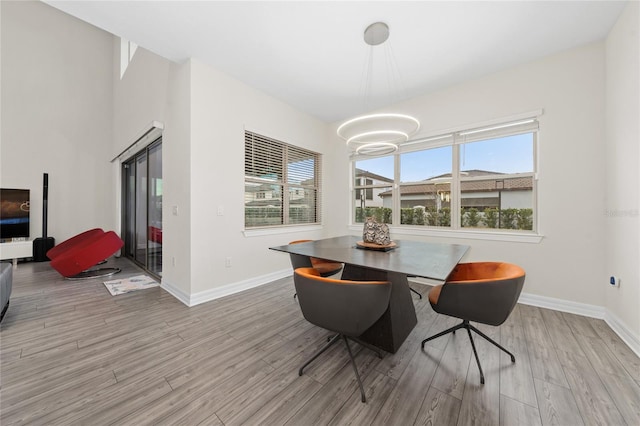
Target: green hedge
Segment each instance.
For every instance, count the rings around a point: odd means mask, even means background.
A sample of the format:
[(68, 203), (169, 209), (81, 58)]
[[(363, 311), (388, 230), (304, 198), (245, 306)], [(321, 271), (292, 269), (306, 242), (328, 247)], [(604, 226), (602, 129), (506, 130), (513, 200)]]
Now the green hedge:
[[(532, 230), (533, 220), (533, 209), (506, 209), (488, 208), (481, 211), (475, 208), (461, 208), (462, 226), (472, 228), (506, 229), (527, 230)], [(413, 208), (402, 208), (400, 213), (401, 225), (419, 225), (447, 227), (451, 226), (451, 212), (449, 207), (444, 207), (438, 211), (435, 207), (417, 207)], [(356, 207), (356, 223), (363, 223), (366, 217), (374, 217), (378, 222), (391, 223), (392, 209), (384, 207), (365, 207), (364, 209)]]
[(506, 209), (488, 208), (481, 212), (474, 208), (462, 208), (462, 226), (467, 227), (499, 229), (532, 230), (533, 226), (533, 210), (529, 208), (519, 209), (512, 208)]
[[(245, 227), (247, 227), (281, 225), (283, 221), (282, 216), (282, 209), (279, 207), (245, 207)], [(314, 223), (315, 212), (313, 208), (307, 207), (289, 207), (289, 220), (290, 224), (303, 223)]]
[(365, 207), (364, 210), (358, 206), (356, 209), (356, 223), (364, 223), (366, 217), (374, 217), (377, 222), (382, 223), (386, 223), (390, 224), (392, 220), (392, 209), (383, 207)]

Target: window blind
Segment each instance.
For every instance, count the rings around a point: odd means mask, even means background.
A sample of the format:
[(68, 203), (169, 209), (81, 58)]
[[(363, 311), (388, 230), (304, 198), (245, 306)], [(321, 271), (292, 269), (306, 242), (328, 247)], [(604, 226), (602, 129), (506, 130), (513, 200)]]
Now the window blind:
[(456, 138), (456, 143), (465, 143), (514, 135), (533, 132), (538, 130), (538, 120), (534, 118), (520, 120), (493, 125), (459, 132)]
[(245, 132), (245, 176), (259, 181), (274, 182), (283, 182), (284, 155), (284, 144), (280, 142), (249, 132)]
[[(413, 139), (400, 145), (398, 153), (403, 153), (422, 150), (426, 148), (432, 148), (495, 138), (527, 133), (537, 131), (539, 128), (538, 118), (541, 112), (528, 116), (524, 115), (517, 118), (501, 122), (496, 122), (482, 126), (458, 129), (437, 135)], [(353, 156), (354, 160), (365, 157)]]
[[(265, 226), (320, 223), (321, 219), (321, 155), (317, 153), (246, 130), (245, 135), (245, 226)], [(279, 209), (279, 219), (277, 223), (273, 220), (273, 209)], [(265, 221), (259, 218), (265, 216)]]

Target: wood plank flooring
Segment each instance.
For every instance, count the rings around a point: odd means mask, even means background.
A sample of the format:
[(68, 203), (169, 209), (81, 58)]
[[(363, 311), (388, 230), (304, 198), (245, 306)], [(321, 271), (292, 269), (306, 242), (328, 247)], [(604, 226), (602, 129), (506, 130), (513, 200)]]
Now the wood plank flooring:
[[(352, 344), (369, 402), (363, 405), (344, 345), (337, 344), (307, 368), (302, 378), (296, 374), (301, 363), (325, 342), (330, 333), (304, 321), (295, 298), (291, 277), (189, 309), (159, 287), (112, 297), (99, 280), (65, 281), (46, 263), (22, 263), (15, 269), (11, 304), (0, 329), (0, 424), (78, 425), (345, 425), (640, 425), (640, 360), (603, 321), (519, 304), (502, 327), (478, 326), (481, 330), (510, 349), (517, 357), (514, 365), (506, 355), (481, 338), (475, 339), (487, 382), (481, 386), (477, 367), (466, 333), (451, 334), (429, 342), (421, 351), (420, 340), (455, 324), (457, 320), (436, 314), (425, 299), (414, 298), (419, 323), (396, 354), (387, 354), (381, 359), (368, 349)], [(125, 259), (112, 259), (107, 263), (124, 268), (119, 277), (136, 275), (142, 272)], [(430, 287), (412, 282), (412, 287), (426, 295)]]

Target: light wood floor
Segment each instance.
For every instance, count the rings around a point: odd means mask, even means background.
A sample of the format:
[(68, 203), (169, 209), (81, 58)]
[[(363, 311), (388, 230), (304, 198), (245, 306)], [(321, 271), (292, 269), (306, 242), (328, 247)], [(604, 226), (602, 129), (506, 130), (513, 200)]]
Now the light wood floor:
[[(426, 300), (414, 299), (419, 323), (397, 353), (379, 359), (370, 351), (357, 346), (357, 360), (369, 401), (363, 404), (343, 345), (335, 345), (299, 377), (296, 371), (305, 358), (325, 342), (329, 333), (305, 322), (296, 302), (291, 278), (188, 309), (159, 287), (113, 298), (99, 281), (65, 281), (46, 263), (24, 263), (15, 268), (12, 301), (0, 331), (1, 357), (0, 423), (4, 426), (15, 424), (103, 424), (310, 425), (323, 424), (394, 425), (428, 424), (435, 425), (512, 425), (525, 424), (588, 425), (640, 425), (640, 360), (602, 321), (519, 304), (507, 322), (500, 327), (480, 328), (515, 353), (517, 361), (513, 365), (507, 356), (480, 338), (476, 340), (487, 383), (481, 384), (467, 335), (462, 332), (435, 339), (422, 352), (419, 341), (457, 322), (434, 313)], [(141, 273), (125, 259), (110, 260), (123, 268), (122, 277)], [(426, 295), (429, 287), (415, 283), (411, 285)]]

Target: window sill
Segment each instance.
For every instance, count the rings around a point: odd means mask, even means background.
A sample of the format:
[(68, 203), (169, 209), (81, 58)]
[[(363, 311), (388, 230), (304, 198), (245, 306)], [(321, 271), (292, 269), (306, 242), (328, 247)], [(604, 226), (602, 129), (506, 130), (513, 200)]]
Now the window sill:
[(278, 235), (290, 233), (301, 232), (307, 232), (311, 231), (322, 230), (322, 225), (316, 224), (309, 225), (302, 225), (282, 226), (265, 228), (245, 229), (242, 234), (246, 237), (253, 237), (271, 235)]
[[(542, 241), (543, 235), (532, 233), (476, 231), (466, 230), (440, 230), (432, 228), (408, 227), (390, 227), (390, 232), (394, 235), (408, 235), (447, 238), (465, 239), (472, 240), (483, 240), (524, 243), (538, 244)], [(362, 224), (350, 225), (349, 229), (353, 231), (362, 231)]]

